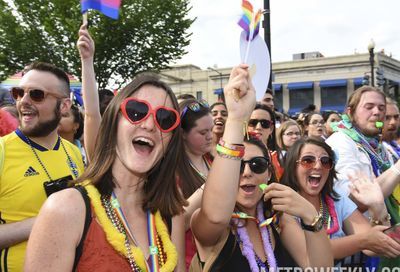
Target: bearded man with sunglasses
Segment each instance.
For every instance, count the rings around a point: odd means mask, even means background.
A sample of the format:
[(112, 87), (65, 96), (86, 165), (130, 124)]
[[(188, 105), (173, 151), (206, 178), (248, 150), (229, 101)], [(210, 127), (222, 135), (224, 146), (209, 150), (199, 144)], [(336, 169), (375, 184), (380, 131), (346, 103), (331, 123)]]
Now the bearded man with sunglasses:
[(0, 237), (0, 271), (22, 271), (24, 260), (26, 244), (36, 217), (49, 192), (58, 190), (67, 184), (67, 180), (76, 179), (83, 171), (83, 163), (79, 150), (69, 142), (60, 138), (56, 131), (62, 115), (69, 111), (71, 104), (69, 96), (70, 89), (68, 76), (65, 72), (51, 64), (37, 62), (30, 65), (24, 70), (19, 86), (11, 89), (11, 94), (16, 102), (20, 118), (20, 127), (14, 132), (0, 139)]

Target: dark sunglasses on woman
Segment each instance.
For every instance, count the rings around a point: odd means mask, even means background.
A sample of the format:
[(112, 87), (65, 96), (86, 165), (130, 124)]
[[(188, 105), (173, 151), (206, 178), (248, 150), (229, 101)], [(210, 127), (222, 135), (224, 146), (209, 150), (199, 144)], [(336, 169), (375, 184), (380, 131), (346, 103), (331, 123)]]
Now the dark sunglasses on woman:
[(191, 103), (184, 107), (181, 114), (181, 117), (182, 119), (187, 112), (189, 108), (192, 112), (199, 112), (202, 106), (204, 108), (209, 108), (209, 104), (205, 100), (201, 99), (202, 100), (195, 101)]
[(25, 90), (22, 88), (18, 87), (15, 87), (11, 88), (10, 92), (13, 98), (17, 101), (23, 98), (26, 92), (29, 96), (32, 101), (37, 102), (41, 102), (49, 95), (53, 96), (57, 98), (65, 98), (67, 97), (63, 96), (45, 91), (40, 89), (35, 89)]
[(272, 125), (272, 121), (264, 119), (250, 119), (248, 122), (248, 126), (251, 127), (256, 127), (258, 123), (260, 123), (262, 128), (267, 129), (271, 127)]
[(179, 113), (175, 109), (163, 106), (158, 106), (153, 109), (150, 104), (146, 101), (135, 98), (130, 97), (125, 99), (121, 104), (120, 109), (125, 118), (133, 124), (137, 124), (143, 121), (152, 115), (156, 125), (162, 132), (169, 132), (175, 129), (179, 125), (180, 121)]
[(323, 156), (319, 158), (314, 157), (316, 156), (311, 155), (307, 155), (302, 157), (298, 160), (296, 162), (300, 164), (303, 168), (307, 169), (311, 169), (315, 167), (318, 160), (320, 162), (323, 169), (328, 170), (332, 169), (334, 165), (333, 160), (328, 156)]
[(256, 173), (257, 174), (261, 174), (265, 172), (268, 169), (269, 165), (269, 160), (267, 157), (259, 156), (258, 157), (254, 157), (249, 160), (241, 160), (240, 173), (242, 174), (244, 171), (245, 165), (248, 164), (252, 172)]

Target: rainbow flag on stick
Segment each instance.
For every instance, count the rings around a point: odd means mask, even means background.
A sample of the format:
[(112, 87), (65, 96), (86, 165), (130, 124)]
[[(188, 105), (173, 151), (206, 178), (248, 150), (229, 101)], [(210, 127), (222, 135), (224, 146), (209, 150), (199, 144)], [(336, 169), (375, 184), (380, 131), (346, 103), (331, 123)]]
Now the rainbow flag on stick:
[(243, 0), (242, 2), (242, 6), (243, 14), (240, 20), (239, 20), (238, 24), (247, 34), (247, 40), (250, 41), (254, 40), (254, 38), (258, 35), (261, 21), (262, 10), (260, 9), (258, 10), (256, 14), (254, 14), (252, 4), (247, 0)]
[(105, 15), (113, 19), (118, 19), (119, 13), (119, 9), (121, 4), (121, 0), (81, 0), (81, 11), (82, 13), (86, 13), (89, 9), (94, 9), (99, 11)]

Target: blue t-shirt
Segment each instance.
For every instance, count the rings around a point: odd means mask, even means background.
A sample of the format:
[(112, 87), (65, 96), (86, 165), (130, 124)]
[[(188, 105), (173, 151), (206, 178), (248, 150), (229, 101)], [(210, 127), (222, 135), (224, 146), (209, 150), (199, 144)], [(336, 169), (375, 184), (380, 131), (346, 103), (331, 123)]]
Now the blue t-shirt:
[(343, 231), (343, 221), (347, 219), (357, 208), (356, 204), (351, 200), (349, 198), (344, 192), (336, 188), (335, 189), (335, 190), (340, 196), (339, 200), (335, 201), (334, 202), (335, 208), (337, 215), (339, 225), (339, 229), (336, 233), (332, 234), (330, 239), (334, 239), (346, 236), (346, 235)]

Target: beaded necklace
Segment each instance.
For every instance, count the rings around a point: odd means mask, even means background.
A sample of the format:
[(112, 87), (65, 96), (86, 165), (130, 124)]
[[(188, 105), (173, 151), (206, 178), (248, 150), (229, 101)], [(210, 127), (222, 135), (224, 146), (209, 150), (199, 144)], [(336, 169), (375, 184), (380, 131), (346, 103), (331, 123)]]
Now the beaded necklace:
[[(105, 233), (107, 241), (112, 245), (114, 249), (127, 258), (131, 267), (132, 271), (149, 271), (172, 272), (177, 265), (178, 255), (175, 247), (171, 241), (169, 235), (168, 230), (159, 212), (158, 211), (151, 217), (156, 229), (153, 233), (157, 233), (158, 237), (158, 243), (155, 237), (158, 251), (163, 253), (158, 254), (160, 266), (159, 270), (155, 270), (156, 268), (152, 267), (153, 270), (150, 270), (142, 252), (140, 248), (136, 246), (131, 247), (127, 232), (111, 203), (111, 196), (101, 196), (97, 189), (92, 185), (85, 185), (97, 218)], [(153, 247), (148, 250), (154, 249)]]
[(126, 246), (128, 260), (132, 271), (134, 272), (138, 272), (142, 271), (136, 263), (132, 253), (132, 250), (127, 233), (130, 229), (125, 228), (123, 224), (116, 213), (114, 207), (113, 209), (113, 204), (111, 204), (110, 197), (108, 197), (102, 194), (101, 199), (102, 204), (104, 207), (108, 217), (111, 221), (113, 225), (118, 231), (124, 235), (125, 241), (124, 245)]
[(340, 131), (348, 136), (354, 141), (358, 148), (362, 150), (369, 156), (373, 170), (375, 176), (378, 176), (391, 166), (390, 164), (387, 152), (382, 145), (377, 139), (373, 138), (367, 138), (353, 126), (348, 115), (344, 114), (342, 116), (342, 120), (333, 126), (332, 127), (334, 131)]
[[(190, 165), (201, 178), (205, 181), (206, 181), (207, 177), (207, 175), (206, 175), (199, 170), (192, 162), (190, 159), (189, 162)], [(203, 156), (203, 160), (208, 170), (210, 169), (210, 164), (207, 159), (206, 160)]]
[[(240, 245), (242, 253), (247, 259), (252, 272), (263, 271), (268, 271), (268, 269), (264, 263), (262, 262), (260, 257), (255, 254), (254, 247), (250, 240), (249, 236), (245, 227), (238, 227), (237, 232), (237, 239)], [(273, 250), (270, 236), (269, 231), (269, 227), (262, 227), (258, 226), (262, 237), (263, 247), (266, 254), (268, 266), (270, 271), (276, 271), (277, 265)], [(265, 221), (263, 210), (262, 203), (257, 204), (257, 220), (262, 222)]]
[[(58, 137), (58, 141), (60, 142), (63, 149), (67, 157), (68, 163), (68, 165), (70, 169), (73, 174), (75, 179), (78, 178), (79, 174), (78, 170), (76, 165), (72, 160), (64, 145), (59, 135)], [(27, 136), (21, 133), (25, 138), (29, 145), (37, 160), (43, 169), (47, 176), (50, 181), (54, 180), (51, 177), (44, 164), (39, 157), (35, 149), (36, 148), (33, 148), (31, 141)]]
[(386, 148), (391, 155), (392, 155), (394, 163), (395, 162), (400, 158), (400, 147), (395, 141), (391, 141), (389, 142), (384, 142), (387, 144), (387, 148)]
[(324, 200), (321, 196), (320, 201), (320, 212), (323, 216), (323, 224), (327, 234), (330, 236), (335, 233), (339, 230), (339, 224), (336, 211), (334, 206), (334, 202), (332, 198), (329, 196), (325, 196)]

